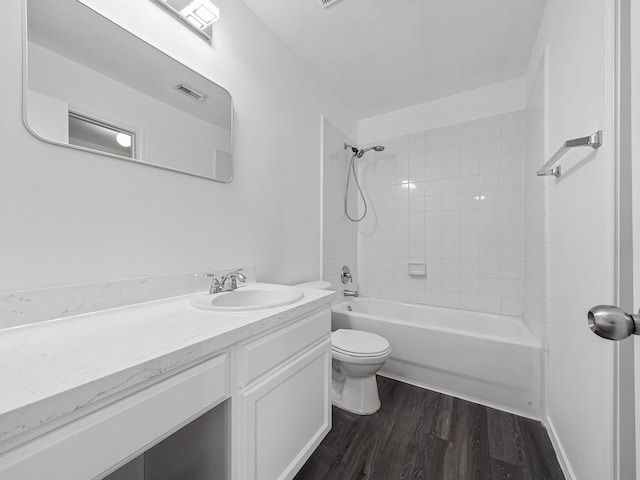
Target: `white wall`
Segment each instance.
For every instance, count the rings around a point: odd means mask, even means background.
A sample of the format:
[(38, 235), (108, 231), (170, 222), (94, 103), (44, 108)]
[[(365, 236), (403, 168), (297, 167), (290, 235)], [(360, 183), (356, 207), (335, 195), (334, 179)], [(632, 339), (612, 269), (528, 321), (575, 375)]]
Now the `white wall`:
[(567, 471), (574, 480), (599, 480), (612, 478), (612, 454), (613, 344), (592, 334), (586, 325), (586, 312), (592, 305), (613, 303), (614, 299), (614, 170), (613, 73), (613, 10), (616, 3), (605, 0), (567, 0), (560, 2), (548, 2), (527, 72), (527, 84), (533, 86), (543, 53), (548, 47), (549, 57), (547, 76), (549, 80), (548, 119), (545, 128), (552, 154), (565, 140), (591, 134), (600, 128), (604, 130), (604, 145), (596, 151), (576, 149), (562, 159), (563, 175), (559, 180), (552, 179), (549, 189), (550, 262), (548, 347), (549, 351), (548, 422), (554, 440), (566, 463)]
[[(361, 176), (369, 198), (369, 215), (359, 224), (358, 251), (362, 291), (366, 296), (413, 303), (435, 305), (516, 316), (522, 316), (523, 294), (523, 241), (522, 232), (523, 210), (522, 172), (523, 162), (523, 112), (518, 111), (398, 137), (380, 142), (387, 147), (383, 153), (370, 152), (360, 160)], [(409, 276), (408, 263), (426, 264), (427, 276)]]
[(525, 77), (507, 81), (417, 105), (394, 111), (382, 115), (360, 120), (358, 124), (358, 141), (363, 144), (446, 126), (498, 115), (523, 109), (525, 104)]
[[(331, 282), (333, 287), (338, 293), (334, 300), (334, 304), (344, 300), (342, 293), (345, 289), (356, 290), (360, 282), (357, 254), (357, 240), (358, 224), (349, 220), (345, 214), (344, 207), (344, 198), (351, 151), (344, 150), (344, 142), (353, 145), (353, 141), (343, 132), (324, 117), (322, 123), (323, 161), (323, 186), (322, 271), (323, 279)], [(348, 204), (350, 215), (354, 216), (358, 214), (358, 199), (355, 194), (354, 184), (352, 177)], [(354, 282), (343, 284), (340, 277), (341, 270), (344, 265), (349, 266)]]
[(1, 291), (90, 282), (239, 265), (257, 265), (261, 280), (289, 283), (320, 277), (320, 154), (319, 115), (328, 114), (341, 129), (355, 138), (355, 120), (241, 1), (218, 0), (222, 18), (215, 24), (213, 45), (209, 45), (151, 2), (85, 0), (89, 4), (178, 60), (228, 89), (234, 98), (236, 113), (236, 178), (226, 185), (43, 143), (30, 135), (22, 124), (22, 21), (20, 0), (7, 0), (0, 3), (0, 49), (4, 69), (0, 81), (0, 127), (4, 140), (0, 153), (4, 165), (0, 181), (0, 223), (2, 230), (0, 237)]

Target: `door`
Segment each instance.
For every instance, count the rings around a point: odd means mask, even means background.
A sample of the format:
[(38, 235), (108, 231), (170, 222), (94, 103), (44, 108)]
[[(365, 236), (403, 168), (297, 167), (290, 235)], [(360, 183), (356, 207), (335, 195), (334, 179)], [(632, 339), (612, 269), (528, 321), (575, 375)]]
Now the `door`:
[[(597, 334), (616, 341), (615, 349), (614, 430), (614, 471), (616, 479), (640, 479), (640, 466), (637, 461), (640, 457), (640, 317), (634, 314), (640, 306), (640, 222), (640, 162), (634, 159), (640, 151), (640, 5), (630, 0), (620, 0), (618, 4), (617, 35), (617, 114), (618, 124), (617, 175), (617, 291), (619, 307), (590, 309), (588, 321), (590, 328)], [(602, 313), (601, 323), (597, 317)]]

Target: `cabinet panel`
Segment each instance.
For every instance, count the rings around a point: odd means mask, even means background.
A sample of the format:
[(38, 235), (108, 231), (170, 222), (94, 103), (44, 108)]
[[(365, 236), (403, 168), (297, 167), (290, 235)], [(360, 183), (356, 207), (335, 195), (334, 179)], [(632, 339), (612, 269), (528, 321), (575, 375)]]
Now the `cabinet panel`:
[(151, 445), (209, 408), (223, 401), (229, 394), (228, 355), (222, 354), (108, 406), (57, 429), (0, 456), (0, 480), (47, 480), (90, 479), (100, 477), (114, 466), (145, 450)]
[(299, 357), (293, 362), (268, 376), (258, 384), (242, 394), (245, 419), (245, 436), (247, 440), (244, 454), (247, 480), (290, 480), (298, 471), (330, 429), (330, 398), (329, 393), (330, 377), (331, 343), (329, 337), (325, 341)]
[(331, 315), (330, 310), (325, 309), (321, 312), (317, 313), (270, 334), (265, 335), (259, 339), (239, 346), (238, 352), (240, 369), (239, 374), (239, 385), (243, 386), (287, 359), (326, 336), (330, 329)]

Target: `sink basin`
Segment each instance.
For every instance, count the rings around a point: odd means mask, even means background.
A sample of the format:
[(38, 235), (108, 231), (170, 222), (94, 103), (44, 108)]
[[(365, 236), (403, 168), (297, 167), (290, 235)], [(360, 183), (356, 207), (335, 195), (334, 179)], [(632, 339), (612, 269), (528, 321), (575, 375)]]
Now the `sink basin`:
[(302, 290), (292, 287), (273, 285), (259, 285), (248, 285), (229, 292), (223, 292), (215, 294), (204, 294), (193, 297), (190, 301), (192, 306), (199, 309), (215, 311), (230, 312), (258, 310), (287, 305), (295, 302), (303, 298), (304, 294)]

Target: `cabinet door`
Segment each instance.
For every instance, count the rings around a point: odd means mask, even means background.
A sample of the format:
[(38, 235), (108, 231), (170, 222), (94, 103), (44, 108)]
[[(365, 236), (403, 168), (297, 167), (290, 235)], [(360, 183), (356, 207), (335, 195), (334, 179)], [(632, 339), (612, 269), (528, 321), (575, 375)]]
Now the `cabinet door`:
[(251, 480), (287, 480), (292, 479), (331, 428), (330, 382), (331, 340), (327, 337), (321, 343), (270, 374), (252, 387), (242, 392), (240, 401), (242, 413), (245, 444), (242, 449), (240, 461), (243, 465), (242, 479)]

